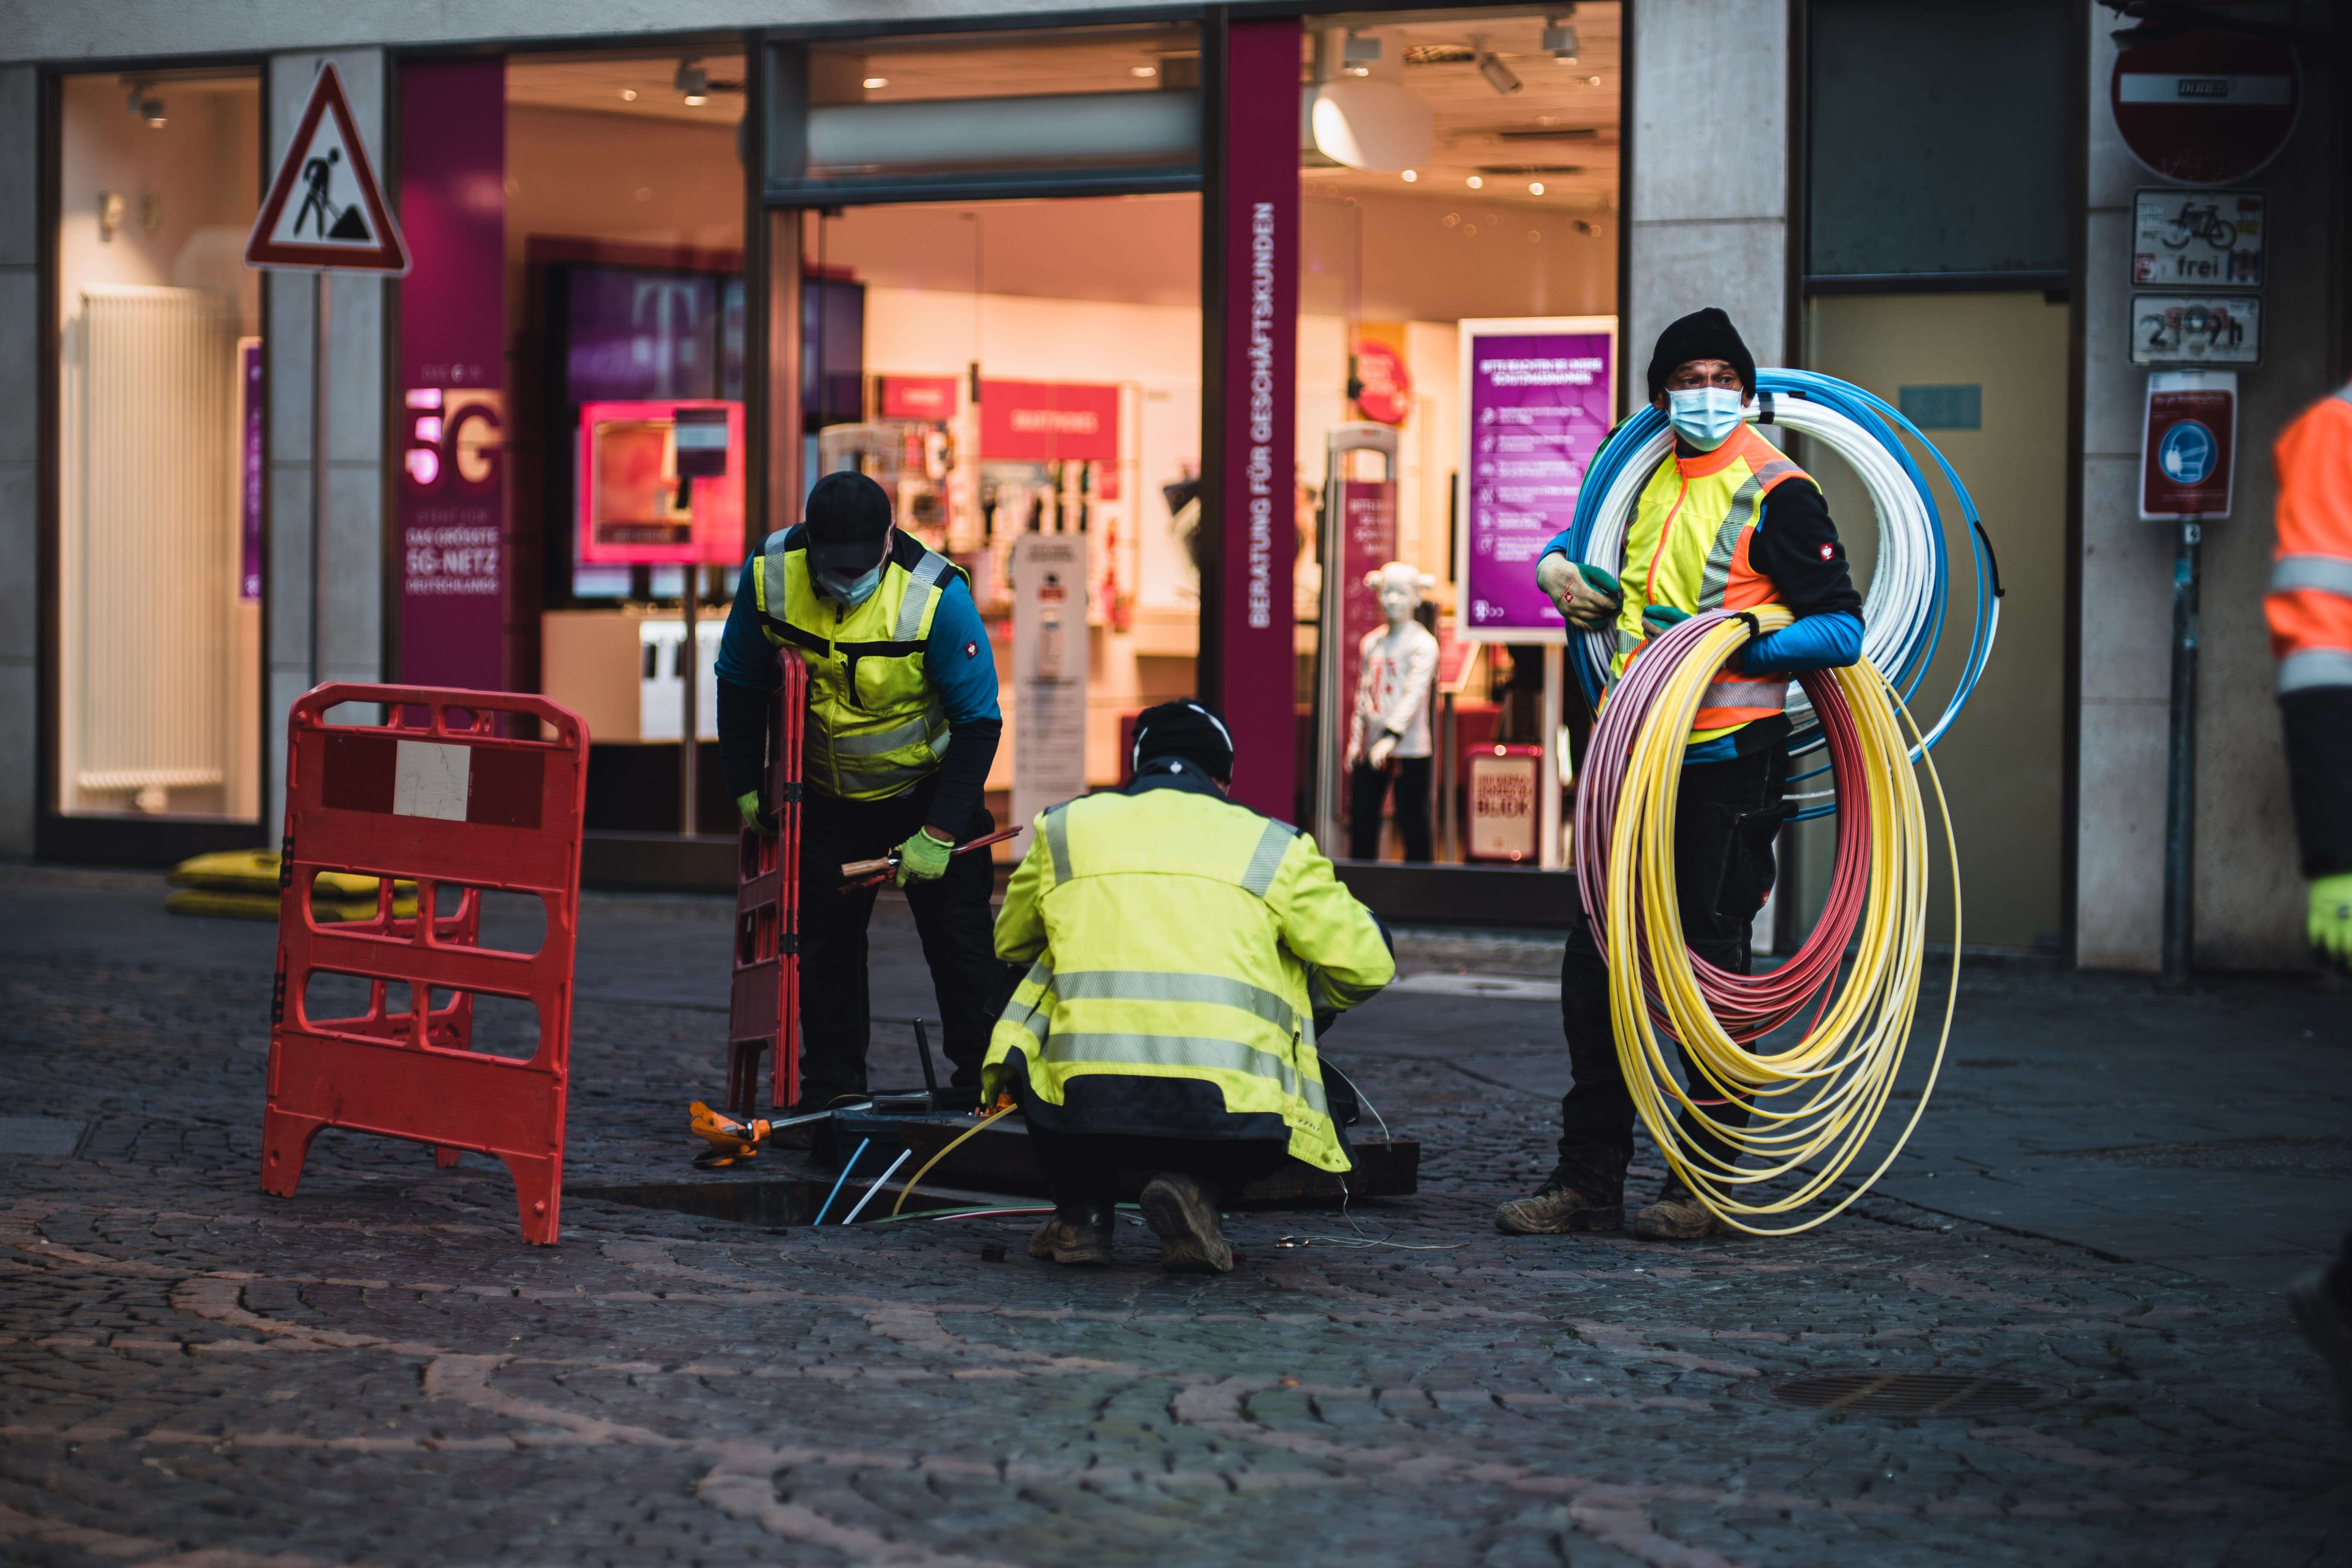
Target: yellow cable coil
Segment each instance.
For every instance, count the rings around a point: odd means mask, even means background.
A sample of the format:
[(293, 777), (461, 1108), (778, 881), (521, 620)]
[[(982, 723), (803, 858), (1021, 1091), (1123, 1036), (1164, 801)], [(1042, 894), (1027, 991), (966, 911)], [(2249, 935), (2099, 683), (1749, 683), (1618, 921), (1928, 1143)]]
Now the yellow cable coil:
[[(1870, 828), (1869, 879), (1855, 950), (1832, 1003), (1801, 1040), (1778, 1054), (1758, 1055), (1728, 1037), (1701, 995), (1682, 934), (1672, 850), (1683, 754), (1704, 689), (1748, 634), (1737, 619), (1713, 628), (1673, 672), (1640, 729), (1619, 792), (1606, 879), (1606, 955), (1614, 1038), (1622, 1068), (1642, 1121), (1674, 1172), (1711, 1212), (1737, 1228), (1759, 1236), (1793, 1235), (1833, 1217), (1885, 1173), (1918, 1122), (1940, 1070), (1957, 1000), (1961, 896), (1949, 812), (1930, 755), (1920, 756), (1938, 805), (1951, 868), (1953, 950), (1951, 983), (1933, 1066), (1904, 1131), (1869, 1176), (1826, 1210), (1775, 1228), (1753, 1222), (1801, 1209), (1830, 1190), (1864, 1149), (1901, 1067), (1922, 981), (1928, 884), (1927, 833), (1919, 790), (1895, 714), (1916, 737), (1916, 726), (1898, 695), (1866, 659), (1833, 672), (1860, 732)], [(1758, 1163), (1729, 1163), (1684, 1136), (1675, 1111), (1692, 1105), (1692, 1093), (1677, 1084), (1644, 994), (1644, 950), (1665, 1022), (1715, 1095), (1753, 1094), (1753, 1117), (1744, 1130), (1710, 1125), (1723, 1142)], [(1803, 1170), (1794, 1190), (1752, 1204), (1739, 1194)], [(1754, 612), (1767, 632), (1793, 619), (1784, 607)]]

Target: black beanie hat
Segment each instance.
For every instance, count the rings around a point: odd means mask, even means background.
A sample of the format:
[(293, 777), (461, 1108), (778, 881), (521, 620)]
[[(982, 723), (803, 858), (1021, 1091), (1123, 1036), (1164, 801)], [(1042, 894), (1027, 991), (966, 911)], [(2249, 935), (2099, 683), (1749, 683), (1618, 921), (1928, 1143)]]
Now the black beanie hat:
[(895, 516), (889, 494), (875, 480), (862, 474), (844, 471), (824, 475), (811, 489), (804, 510), (809, 570), (860, 574), (878, 564), (884, 552), (884, 541)]
[(1721, 360), (1731, 363), (1739, 374), (1744, 391), (1752, 394), (1757, 386), (1755, 360), (1725, 310), (1710, 306), (1675, 321), (1662, 331), (1647, 370), (1648, 397), (1653, 403), (1665, 391), (1665, 381), (1679, 365), (1696, 360)]
[(1193, 763), (1220, 783), (1231, 783), (1234, 752), (1232, 738), (1222, 720), (1212, 710), (1192, 700), (1180, 700), (1149, 708), (1136, 719), (1131, 768), (1139, 773), (1146, 763), (1162, 757), (1176, 757)]

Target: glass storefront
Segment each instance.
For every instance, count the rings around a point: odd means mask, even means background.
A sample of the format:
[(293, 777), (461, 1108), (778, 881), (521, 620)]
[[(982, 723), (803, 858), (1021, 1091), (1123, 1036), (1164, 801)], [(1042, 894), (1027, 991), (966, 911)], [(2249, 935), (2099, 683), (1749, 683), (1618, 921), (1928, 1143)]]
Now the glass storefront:
[(259, 816), (263, 475), (259, 286), (241, 258), (258, 197), (261, 97), (257, 75), (171, 73), (66, 77), (60, 85), (59, 192), (56, 269), (58, 331), (57, 808), (66, 815), (131, 814), (252, 821)]

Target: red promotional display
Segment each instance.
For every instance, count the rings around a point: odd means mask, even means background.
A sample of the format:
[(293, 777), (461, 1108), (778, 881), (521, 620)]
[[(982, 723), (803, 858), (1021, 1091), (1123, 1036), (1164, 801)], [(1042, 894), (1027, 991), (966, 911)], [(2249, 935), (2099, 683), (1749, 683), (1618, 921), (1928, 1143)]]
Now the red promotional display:
[(583, 564), (734, 564), (743, 558), (744, 414), (740, 401), (667, 399), (656, 401), (592, 402), (581, 405), (576, 481), (576, 559)]
[(2111, 110), (2120, 136), (2136, 158), (2157, 174), (2185, 184), (2213, 185), (2242, 178), (2263, 167), (2277, 154), (2294, 128), (2299, 109), (2300, 72), (2292, 48), (2286, 44), (2200, 29), (2124, 49), (2117, 55), (2110, 79)]
[(781, 679), (770, 705), (768, 777), (762, 793), (776, 831), (770, 835), (746, 827), (740, 832), (735, 947), (730, 998), (728, 1109), (740, 1118), (756, 1116), (760, 1058), (772, 1050), (771, 1103), (782, 1107), (796, 1101), (799, 1093), (798, 913), (805, 666), (797, 649), (778, 653)]
[(1118, 388), (1109, 384), (1036, 383), (994, 380), (982, 382), (981, 451), (986, 459), (1044, 461), (1066, 460), (1116, 463), (1118, 457)]
[[(577, 715), (544, 698), (426, 688), (333, 683), (316, 688), (295, 701), (289, 718), (278, 965), (263, 1131), (262, 1190), (292, 1197), (315, 1133), (331, 1125), (431, 1144), (444, 1165), (466, 1149), (500, 1158), (513, 1176), (525, 1238), (544, 1246), (557, 1241), (588, 732)], [(545, 908), (544, 937), (533, 954), (487, 948), (478, 942), (483, 892), (534, 894)], [(474, 996), (522, 999), (536, 1012), (537, 1043), (527, 1060), (474, 1049)], [(311, 909), (311, 881), (323, 871), (382, 878), (378, 913), (367, 921), (320, 924)], [(352, 1016), (316, 1016), (310, 990), (315, 977), (357, 978), (370, 986), (366, 1011)], [(324, 716), (341, 703), (385, 704), (401, 721), (383, 727), (331, 724)], [(416, 915), (396, 918), (391, 901), (394, 879), (416, 883)], [(555, 731), (553, 741), (500, 739), (500, 716), (515, 730)]]
[(959, 382), (953, 377), (936, 377), (889, 375), (878, 378), (880, 416), (887, 419), (949, 420), (954, 416), (958, 408)]

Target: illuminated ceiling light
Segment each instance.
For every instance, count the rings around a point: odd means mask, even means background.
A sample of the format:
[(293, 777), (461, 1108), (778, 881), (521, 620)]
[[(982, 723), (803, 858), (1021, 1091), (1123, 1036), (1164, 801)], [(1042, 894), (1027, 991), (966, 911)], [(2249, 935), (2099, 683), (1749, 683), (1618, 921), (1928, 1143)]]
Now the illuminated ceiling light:
[(863, 85), (866, 89), (872, 90), (883, 89), (888, 87), (888, 78), (877, 76), (863, 79)]
[(1579, 49), (1579, 40), (1575, 28), (1569, 25), (1565, 16), (1547, 17), (1543, 30), (1541, 48), (1551, 54), (1557, 63), (1564, 65), (1576, 65)]
[(151, 97), (141, 100), (138, 110), (146, 126), (152, 129), (160, 130), (164, 128), (167, 122), (164, 104), (163, 99)]
[(1157, 67), (1147, 65), (1129, 68), (1129, 76), (1139, 79), (1149, 79), (1156, 77), (1158, 73)]
[(1406, 183), (1415, 183), (1418, 177), (1417, 171), (1411, 169), (1402, 171), (1402, 178)]
[(635, 89), (623, 89), (620, 93), (621, 99), (625, 102), (633, 102), (637, 100), (638, 94)]
[(1475, 174), (1469, 176), (1467, 182), (1469, 188), (1475, 190), (1483, 188), (1483, 178)]
[(674, 78), (674, 85), (688, 106), (699, 107), (708, 101), (709, 85), (708, 72), (696, 61), (681, 59)]
[(1528, 187), (1529, 192), (1532, 195), (1540, 196), (1545, 194), (1545, 186), (1541, 181), (1531, 182)]

